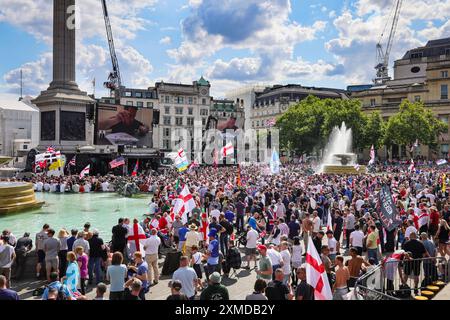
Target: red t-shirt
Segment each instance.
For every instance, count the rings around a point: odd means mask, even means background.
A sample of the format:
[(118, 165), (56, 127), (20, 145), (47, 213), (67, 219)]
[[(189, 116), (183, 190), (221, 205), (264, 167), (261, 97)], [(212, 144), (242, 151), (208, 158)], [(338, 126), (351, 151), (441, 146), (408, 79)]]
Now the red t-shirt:
[(439, 225), (440, 216), (438, 211), (432, 211), (430, 214), (430, 223), (434, 225)]

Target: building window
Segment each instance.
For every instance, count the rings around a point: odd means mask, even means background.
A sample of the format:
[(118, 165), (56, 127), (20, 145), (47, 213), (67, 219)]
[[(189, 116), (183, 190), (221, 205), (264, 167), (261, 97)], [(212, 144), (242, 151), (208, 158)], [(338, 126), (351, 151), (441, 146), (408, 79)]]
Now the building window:
[(193, 115), (193, 108), (188, 108), (188, 113), (189, 115)]
[(164, 128), (163, 133), (164, 137), (170, 137), (170, 128)]
[(170, 149), (170, 140), (163, 140), (163, 149)]
[(370, 106), (372, 106), (372, 107), (376, 105), (376, 99), (372, 98), (374, 99), (370, 99)]
[(194, 124), (194, 118), (190, 117), (188, 118), (187, 119), (187, 125), (189, 126), (193, 126)]
[(150, 99), (153, 97), (152, 92), (146, 92), (146, 97)]
[(165, 106), (165, 114), (170, 114), (170, 107), (169, 106)]
[(179, 107), (177, 107), (175, 108), (176, 114), (181, 115), (179, 114), (183, 114), (183, 109)]
[(441, 78), (448, 78), (448, 71), (441, 71)]
[(444, 100), (448, 99), (448, 85), (444, 84), (446, 85), (441, 85), (441, 99), (446, 99)]
[(255, 124), (253, 120), (252, 123), (252, 127), (255, 127)]
[(137, 102), (137, 107), (143, 107), (143, 102), (139, 101), (141, 102)]
[(197, 99), (195, 96), (193, 100), (194, 101), (193, 104), (197, 104)]
[(443, 115), (445, 116), (439, 116), (439, 120), (447, 124), (447, 128), (449, 123), (448, 115)]
[(203, 116), (207, 116), (208, 114), (208, 110), (206, 109), (201, 109), (200, 111), (200, 115)]
[(184, 97), (175, 97), (174, 100), (175, 98), (175, 103), (179, 104), (183, 104), (184, 102)]
[(142, 98), (142, 92), (135, 92), (135, 97), (138, 98)]
[(149, 108), (153, 108), (153, 102), (147, 102), (147, 107)]
[(257, 127), (259, 127), (259, 121), (257, 121), (256, 124)]
[(125, 94), (126, 97), (131, 97), (132, 95), (133, 94), (129, 91), (126, 91)]
[(202, 125), (205, 126), (206, 124), (206, 118), (202, 118)]
[(170, 96), (165, 96), (165, 103), (170, 103)]
[(167, 116), (164, 116), (163, 119), (163, 124), (166, 125), (171, 125), (171, 117)]
[(181, 117), (176, 117), (175, 120), (175, 124), (179, 126), (182, 126), (183, 124), (183, 118)]
[(193, 103), (193, 97), (189, 97), (188, 100), (188, 104), (192, 105)]
[(421, 101), (421, 97), (422, 96), (418, 95), (414, 97), (414, 101), (419, 102)]
[(204, 98), (202, 98), (202, 105), (206, 105), (206, 99)]
[(128, 106), (133, 106), (133, 101), (127, 101), (126, 104)]

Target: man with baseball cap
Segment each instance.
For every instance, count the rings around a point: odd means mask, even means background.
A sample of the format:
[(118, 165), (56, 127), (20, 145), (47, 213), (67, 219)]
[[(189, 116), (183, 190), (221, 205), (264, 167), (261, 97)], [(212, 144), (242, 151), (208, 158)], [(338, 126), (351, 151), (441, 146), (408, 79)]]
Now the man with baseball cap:
[(268, 283), (272, 280), (272, 275), (273, 271), (272, 267), (272, 263), (270, 259), (267, 255), (267, 247), (264, 245), (259, 245), (257, 248), (261, 256), (259, 262), (259, 270), (256, 271), (258, 279), (262, 279)]
[(222, 280), (220, 275), (218, 272), (214, 272), (210, 275), (209, 280), (209, 286), (201, 293), (200, 300), (229, 300), (229, 294), (227, 288), (221, 284), (221, 280)]
[(217, 235), (217, 230), (213, 228), (209, 231), (208, 235), (209, 239), (209, 243), (207, 251), (208, 258), (207, 261), (206, 277), (209, 279), (209, 275), (216, 271), (219, 264), (219, 241), (216, 239)]

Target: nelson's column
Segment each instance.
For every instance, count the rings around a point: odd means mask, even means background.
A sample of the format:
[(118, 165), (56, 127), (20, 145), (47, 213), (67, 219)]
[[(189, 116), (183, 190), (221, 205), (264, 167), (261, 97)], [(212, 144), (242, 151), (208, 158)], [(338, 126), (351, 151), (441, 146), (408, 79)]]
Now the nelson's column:
[(40, 141), (38, 149), (42, 150), (53, 144), (57, 150), (69, 153), (75, 153), (79, 148), (93, 145), (94, 129), (94, 100), (89, 97), (86, 92), (80, 91), (76, 82), (75, 71), (76, 66), (75, 51), (76, 34), (75, 21), (75, 0), (54, 0), (53, 5), (53, 79), (48, 89), (42, 92), (33, 102), (40, 110)]

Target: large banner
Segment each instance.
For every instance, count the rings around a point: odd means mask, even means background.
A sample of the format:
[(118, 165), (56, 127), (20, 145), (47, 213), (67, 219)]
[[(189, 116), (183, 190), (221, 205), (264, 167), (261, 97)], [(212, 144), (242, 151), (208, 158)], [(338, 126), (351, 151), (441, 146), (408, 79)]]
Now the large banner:
[(387, 231), (391, 231), (399, 225), (397, 209), (395, 205), (388, 185), (383, 185), (383, 186), (379, 194), (379, 216), (381, 221), (383, 225)]
[(152, 133), (151, 129), (153, 117), (153, 110), (149, 108), (139, 108), (130, 106), (108, 105), (98, 105), (98, 121), (97, 144), (106, 145), (114, 144), (115, 145), (132, 145), (152, 147)]

